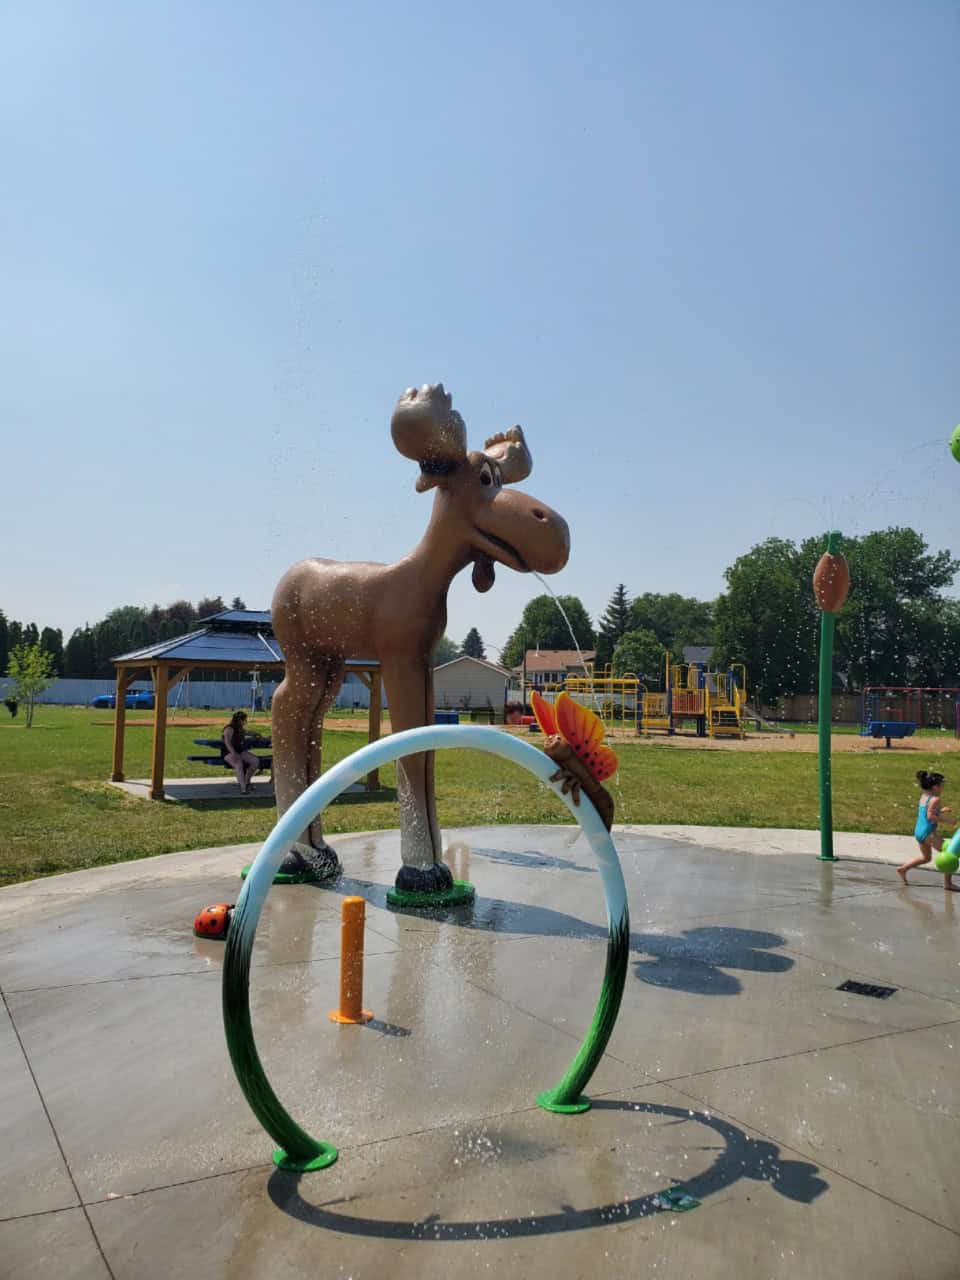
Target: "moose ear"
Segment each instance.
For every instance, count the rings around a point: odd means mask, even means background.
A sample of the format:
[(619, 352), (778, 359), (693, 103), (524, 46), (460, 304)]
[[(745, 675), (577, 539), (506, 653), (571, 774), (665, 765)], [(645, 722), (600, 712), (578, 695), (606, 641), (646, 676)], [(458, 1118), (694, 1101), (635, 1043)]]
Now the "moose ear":
[(426, 384), (419, 390), (410, 387), (398, 400), (391, 421), (391, 433), (395, 446), (401, 454), (417, 462), (421, 470), (416, 486), (418, 492), (423, 492), (439, 483), (466, 460), (466, 429), (462, 418), (452, 405), (452, 398), (441, 384)]
[(484, 454), (499, 464), (503, 483), (516, 483), (526, 478), (532, 470), (532, 458), (526, 443), (522, 429), (518, 425), (510, 428), (505, 432), (497, 433), (485, 441)]

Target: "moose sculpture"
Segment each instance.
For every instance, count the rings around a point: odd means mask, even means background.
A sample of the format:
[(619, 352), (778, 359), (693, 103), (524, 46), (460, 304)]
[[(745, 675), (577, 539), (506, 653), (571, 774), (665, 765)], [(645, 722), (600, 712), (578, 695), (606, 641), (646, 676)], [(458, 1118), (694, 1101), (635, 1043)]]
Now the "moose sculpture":
[[(278, 810), (281, 815), (321, 772), (322, 720), (341, 683), (347, 658), (375, 658), (380, 662), (394, 731), (430, 724), (433, 718), (432, 653), (445, 628), (447, 591), (454, 576), (472, 561), (474, 588), (483, 593), (494, 584), (494, 561), (521, 572), (555, 573), (565, 566), (569, 552), (569, 527), (559, 514), (527, 494), (503, 487), (524, 480), (533, 464), (522, 430), (517, 425), (486, 440), (483, 452), (467, 452), (465, 425), (442, 384), (407, 390), (398, 401), (391, 420), (392, 439), (400, 453), (419, 464), (416, 491), (436, 490), (431, 517), (423, 538), (412, 552), (392, 565), (308, 559), (293, 565), (279, 581), (272, 602), (273, 627), (286, 655), (285, 678), (275, 692), (272, 709), (274, 768)], [(435, 811), (433, 753), (407, 757), (397, 766), (402, 866), (395, 881), (398, 891), (421, 893), (441, 892), (453, 885), (450, 870), (441, 860), (441, 839)], [(281, 870), (322, 876), (335, 873), (340, 865), (317, 820), (302, 834)]]

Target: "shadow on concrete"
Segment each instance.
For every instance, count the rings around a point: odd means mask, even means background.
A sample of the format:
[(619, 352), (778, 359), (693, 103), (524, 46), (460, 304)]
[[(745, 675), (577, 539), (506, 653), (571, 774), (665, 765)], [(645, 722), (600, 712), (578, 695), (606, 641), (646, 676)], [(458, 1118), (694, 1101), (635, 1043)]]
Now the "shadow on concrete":
[(537, 853), (525, 853), (470, 847), (470, 857), (479, 857), (502, 863), (536, 869), (561, 869), (598, 875), (597, 867), (579, 864), (574, 860), (556, 856), (550, 856)]
[[(274, 793), (259, 795), (252, 793), (241, 795), (238, 790), (235, 795), (209, 798), (193, 797), (178, 800), (184, 807), (206, 812), (212, 811), (253, 808), (276, 808), (276, 798)], [(344, 793), (332, 800), (330, 805), (358, 805), (396, 801), (397, 793), (395, 788), (383, 788), (373, 792)]]
[[(775, 974), (787, 972), (796, 962), (790, 957), (771, 950), (785, 944), (785, 938), (771, 932), (720, 926), (702, 926), (683, 931), (680, 936), (650, 933), (631, 933), (630, 952), (643, 957), (634, 963), (634, 975), (646, 984), (697, 994), (725, 996), (741, 993), (743, 984), (728, 969)], [(608, 929), (547, 907), (478, 896), (470, 907), (430, 911), (410, 911), (388, 907), (385, 886), (343, 875), (336, 880), (315, 887), (363, 896), (370, 904), (412, 918), (439, 921), (467, 929), (530, 936), (568, 937), (607, 941)]]
[[(581, 1209), (565, 1204), (559, 1212), (518, 1217), (514, 1216), (485, 1220), (444, 1221), (437, 1213), (416, 1221), (369, 1218), (336, 1212), (332, 1202), (316, 1206), (301, 1198), (299, 1184), (302, 1175), (275, 1170), (268, 1179), (268, 1193), (279, 1210), (309, 1225), (345, 1234), (385, 1239), (441, 1243), (526, 1238), (587, 1229), (622, 1226), (626, 1220), (672, 1211), (660, 1208), (656, 1198), (666, 1187), (660, 1187), (633, 1198)], [(710, 1168), (682, 1183), (685, 1193), (702, 1201), (745, 1179), (768, 1184), (776, 1193), (798, 1203), (810, 1204), (828, 1189), (828, 1183), (820, 1176), (818, 1166), (802, 1161), (781, 1159), (779, 1147), (769, 1141), (752, 1139), (735, 1125), (713, 1114), (667, 1105), (601, 1099), (593, 1102), (595, 1110), (612, 1110), (667, 1119), (674, 1125), (703, 1125), (724, 1144), (722, 1150)], [(711, 1150), (715, 1144), (712, 1140), (706, 1147), (691, 1130), (689, 1150)]]

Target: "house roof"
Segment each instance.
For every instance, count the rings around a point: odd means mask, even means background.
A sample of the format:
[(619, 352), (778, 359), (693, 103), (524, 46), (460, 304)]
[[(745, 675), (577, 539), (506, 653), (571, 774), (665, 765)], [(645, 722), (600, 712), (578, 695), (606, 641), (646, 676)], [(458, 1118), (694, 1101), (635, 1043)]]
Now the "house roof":
[(683, 661), (687, 663), (692, 663), (709, 662), (715, 650), (715, 646), (711, 645), (689, 645), (683, 647), (682, 653)]
[(508, 679), (512, 673), (507, 669), (484, 659), (480, 659), (469, 655), (461, 655), (445, 663), (441, 664), (434, 668), (435, 673), (451, 667), (459, 663), (470, 662), (478, 665), (487, 669), (495, 671), (505, 679)]
[[(195, 631), (168, 639), (113, 657), (112, 662), (119, 665), (143, 665), (158, 660), (191, 666), (215, 665), (240, 669), (257, 667), (280, 668), (286, 663), (283, 651), (273, 634), (270, 611), (226, 610), (206, 620), (207, 625)], [(348, 670), (352, 668), (371, 669), (379, 665), (375, 659), (348, 659), (345, 664)]]
[[(581, 654), (575, 650), (546, 650), (542, 649), (538, 651), (531, 650), (526, 653), (526, 668), (528, 672), (558, 670), (572, 667), (581, 668)], [(585, 648), (582, 652), (582, 661), (591, 662), (595, 657), (595, 650)]]

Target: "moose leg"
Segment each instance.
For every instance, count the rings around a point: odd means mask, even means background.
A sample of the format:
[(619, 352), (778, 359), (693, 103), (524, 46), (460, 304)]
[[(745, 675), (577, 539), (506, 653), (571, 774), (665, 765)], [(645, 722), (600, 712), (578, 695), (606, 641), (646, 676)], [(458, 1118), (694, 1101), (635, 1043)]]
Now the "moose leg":
[[(436, 892), (453, 887), (451, 870), (441, 861), (441, 837), (435, 810), (434, 772), (434, 754), (430, 752), (407, 756), (396, 764), (400, 820), (402, 867), (396, 879), (396, 889), (408, 892)], [(392, 732), (419, 727), (431, 722), (433, 714), (432, 674), (427, 661), (384, 661), (382, 672), (388, 700)]]
[[(342, 676), (343, 664), (333, 659), (312, 661), (304, 657), (288, 657), (284, 679), (274, 694), (272, 709), (272, 739), (278, 815), (282, 815), (319, 774), (321, 767), (323, 714), (338, 689)], [(284, 873), (314, 872), (323, 876), (340, 868), (336, 853), (324, 840), (319, 818), (302, 833), (279, 870)]]

